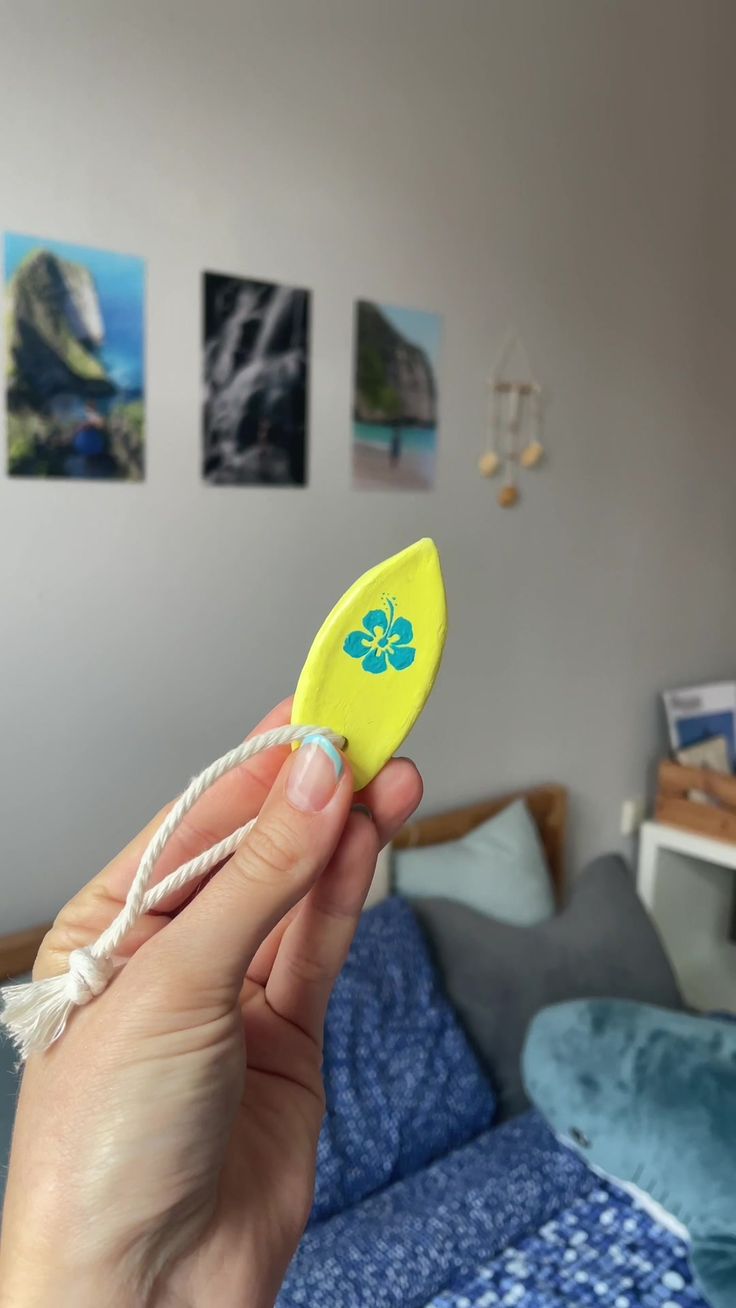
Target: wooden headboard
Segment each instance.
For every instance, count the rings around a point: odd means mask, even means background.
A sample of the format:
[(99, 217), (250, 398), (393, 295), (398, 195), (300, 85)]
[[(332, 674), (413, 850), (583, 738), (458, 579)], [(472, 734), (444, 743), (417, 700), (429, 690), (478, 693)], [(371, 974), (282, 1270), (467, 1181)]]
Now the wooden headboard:
[[(524, 799), (537, 827), (548, 861), (557, 901), (561, 900), (563, 886), (567, 807), (567, 791), (562, 785), (547, 784), (481, 802), (415, 821), (405, 826), (393, 842), (395, 848), (401, 849), (438, 844), (459, 838), (519, 798)], [(49, 924), (0, 938), (0, 981), (30, 970)]]
[(555, 784), (545, 784), (417, 820), (406, 825), (394, 841), (394, 849), (405, 849), (438, 844), (458, 839), (518, 799), (523, 799), (536, 824), (549, 866), (557, 902), (561, 902), (564, 880), (567, 804), (567, 792), (565, 787)]
[(34, 962), (44, 936), (48, 930), (50, 924), (45, 924), (28, 930), (0, 937), (0, 983), (14, 976), (30, 971)]

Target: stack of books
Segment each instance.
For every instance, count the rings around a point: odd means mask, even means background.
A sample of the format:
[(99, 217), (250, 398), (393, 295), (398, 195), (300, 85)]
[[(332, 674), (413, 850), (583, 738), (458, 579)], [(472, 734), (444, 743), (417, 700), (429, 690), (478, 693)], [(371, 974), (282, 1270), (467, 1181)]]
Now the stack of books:
[(670, 743), (674, 758), (684, 766), (706, 768), (721, 773), (734, 773), (736, 767), (736, 682), (722, 682), (714, 684), (687, 687), (663, 693)]

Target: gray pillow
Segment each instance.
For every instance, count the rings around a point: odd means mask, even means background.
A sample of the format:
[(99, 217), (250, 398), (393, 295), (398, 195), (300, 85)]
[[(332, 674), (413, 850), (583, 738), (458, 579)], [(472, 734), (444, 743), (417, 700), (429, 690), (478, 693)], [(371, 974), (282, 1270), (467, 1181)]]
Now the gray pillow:
[(523, 1112), (529, 1105), (521, 1080), (520, 1057), (527, 1028), (533, 1017), (545, 1006), (574, 999), (603, 997), (634, 1000), (673, 1009), (684, 1007), (676, 979), (654, 926), (639, 899), (626, 863), (617, 855), (606, 855), (592, 862), (575, 883), (568, 905), (551, 919), (532, 927), (516, 927), (444, 899), (416, 899), (412, 905), (429, 939), (449, 995), (492, 1078), (499, 1097), (499, 1121)]

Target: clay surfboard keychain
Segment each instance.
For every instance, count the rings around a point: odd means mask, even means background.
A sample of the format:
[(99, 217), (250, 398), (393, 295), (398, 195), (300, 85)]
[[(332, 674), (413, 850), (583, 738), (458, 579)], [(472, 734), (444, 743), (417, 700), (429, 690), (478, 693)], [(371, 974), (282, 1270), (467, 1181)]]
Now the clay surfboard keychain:
[(173, 891), (197, 881), (232, 854), (258, 820), (254, 819), (149, 888), (154, 868), (169, 839), (202, 794), (222, 776), (263, 750), (290, 743), (294, 749), (309, 736), (320, 735), (343, 751), (351, 766), (356, 791), (368, 784), (400, 746), (420, 714), (433, 687), (444, 648), (447, 624), (445, 593), (438, 551), (432, 540), (424, 538), (361, 576), (334, 606), (317, 633), (301, 673), (294, 698), (291, 724), (251, 738), (228, 752), (193, 779), (154, 834), (142, 856), (125, 903), (117, 917), (92, 945), (74, 950), (69, 957), (69, 970), (60, 976), (3, 989), (1, 1022), (15, 1041), (21, 1059), (44, 1050), (62, 1035), (71, 1013), (103, 992), (116, 969), (115, 951), (141, 915), (153, 909)]

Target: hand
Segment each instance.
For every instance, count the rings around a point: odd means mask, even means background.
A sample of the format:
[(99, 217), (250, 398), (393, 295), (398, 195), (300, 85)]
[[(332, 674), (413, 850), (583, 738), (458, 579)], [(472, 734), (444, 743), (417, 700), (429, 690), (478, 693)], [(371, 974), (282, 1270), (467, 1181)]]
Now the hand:
[[(422, 782), (409, 760), (393, 760), (359, 797), (373, 816), (355, 810), (349, 767), (339, 772), (323, 748), (307, 746), (292, 754), (287, 747), (261, 755), (224, 777), (203, 796), (164, 852), (156, 880), (260, 812), (259, 823), (228, 862), (193, 896), (189, 888), (141, 920), (120, 951), (129, 960), (99, 999), (74, 1013), (64, 1037), (45, 1054), (30, 1059), (24, 1075), (11, 1157), (0, 1258), (0, 1304), (5, 1308), (140, 1305), (179, 1308), (271, 1308), (307, 1219), (312, 1201), (316, 1148), (323, 1112), (321, 1065), (323, 1022), (332, 987), (349, 950), (381, 844), (390, 840), (419, 802)], [(37, 979), (62, 972), (71, 949), (92, 942), (120, 908), (146, 844), (161, 815), (63, 909), (41, 947), (34, 974)], [(290, 702), (283, 703), (260, 724), (258, 732), (289, 722)]]

